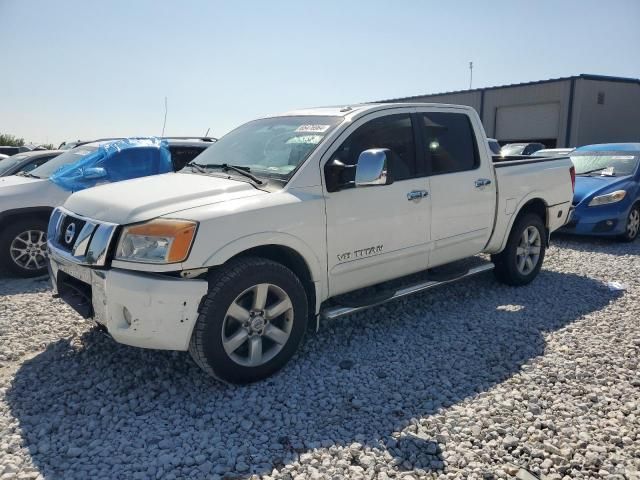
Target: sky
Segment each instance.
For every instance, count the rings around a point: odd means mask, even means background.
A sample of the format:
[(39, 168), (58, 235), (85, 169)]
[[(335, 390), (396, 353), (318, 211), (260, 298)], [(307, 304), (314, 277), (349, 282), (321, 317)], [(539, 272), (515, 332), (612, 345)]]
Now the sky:
[(168, 106), (165, 135), (222, 135), (239, 124), (264, 115), (310, 106), (337, 105), (464, 89), (469, 87), (469, 61), (473, 61), (473, 88), (576, 75), (584, 73), (640, 78), (640, 0), (543, 0), (441, 1), (421, 0), (225, 1), (107, 0), (100, 2), (81, 0), (0, 0), (0, 43), (3, 63), (0, 76), (0, 133), (13, 134), (35, 143), (58, 143), (62, 141), (102, 137), (162, 134), (165, 96)]

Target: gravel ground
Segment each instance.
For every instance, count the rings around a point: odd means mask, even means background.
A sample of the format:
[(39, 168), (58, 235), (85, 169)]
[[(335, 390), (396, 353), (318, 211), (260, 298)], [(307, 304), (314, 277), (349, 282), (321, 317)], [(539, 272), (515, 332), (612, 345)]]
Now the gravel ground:
[[(46, 281), (0, 278), (0, 478), (258, 478), (454, 478), (477, 479), (510, 478), (521, 468), (549, 479), (640, 479), (640, 245), (560, 237), (548, 253), (543, 272), (531, 286), (515, 289), (496, 284), (490, 273), (324, 325), (319, 333), (310, 335), (297, 357), (281, 372), (265, 382), (244, 387), (225, 386), (202, 375), (186, 353), (147, 351), (119, 345), (86, 323), (62, 303), (51, 298)], [(626, 283), (626, 292), (613, 292), (605, 285), (609, 280)]]

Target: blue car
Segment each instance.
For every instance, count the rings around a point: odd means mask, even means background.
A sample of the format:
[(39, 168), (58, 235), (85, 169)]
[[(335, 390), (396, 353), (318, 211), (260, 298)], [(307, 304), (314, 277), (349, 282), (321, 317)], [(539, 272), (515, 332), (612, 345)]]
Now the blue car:
[(616, 237), (629, 242), (637, 238), (640, 228), (640, 143), (614, 143), (584, 146), (573, 151), (570, 155), (576, 169), (576, 179), (573, 203), (575, 209), (570, 222), (562, 230), (573, 234)]

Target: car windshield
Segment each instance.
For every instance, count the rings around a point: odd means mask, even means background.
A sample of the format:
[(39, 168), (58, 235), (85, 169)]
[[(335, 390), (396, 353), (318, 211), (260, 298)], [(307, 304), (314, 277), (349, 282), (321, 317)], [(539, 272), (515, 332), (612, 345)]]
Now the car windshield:
[[(327, 134), (342, 121), (342, 117), (330, 116), (285, 116), (256, 120), (243, 125), (225, 135), (199, 155), (194, 162), (201, 166), (226, 164), (247, 169), (254, 175), (286, 180), (291, 176), (297, 167), (303, 163)], [(185, 168), (191, 171), (191, 166)]]
[(592, 173), (596, 175), (602, 174), (607, 175), (624, 176), (633, 174), (635, 172), (639, 162), (640, 152), (630, 152), (626, 151), (616, 152), (574, 151), (569, 155), (576, 169), (576, 175)]
[(496, 140), (489, 140), (488, 142), (490, 149), (493, 154), (498, 155), (501, 153), (501, 148), (499, 144)]
[(500, 154), (505, 156), (512, 155), (521, 155), (526, 147), (526, 144), (512, 144), (510, 145), (506, 145), (501, 148)]
[(30, 172), (34, 176), (41, 178), (48, 178), (60, 168), (64, 166), (78, 161), (98, 149), (98, 146), (84, 145), (65, 152)]
[(4, 159), (0, 159), (0, 176), (16, 166), (20, 163), (29, 156), (25, 155), (22, 155), (18, 154)]

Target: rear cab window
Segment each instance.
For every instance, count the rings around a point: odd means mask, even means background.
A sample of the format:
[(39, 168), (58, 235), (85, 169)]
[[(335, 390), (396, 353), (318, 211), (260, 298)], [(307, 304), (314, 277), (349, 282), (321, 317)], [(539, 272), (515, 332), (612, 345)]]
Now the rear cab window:
[(421, 131), (424, 144), (424, 152), (429, 171), (433, 175), (437, 175), (472, 170), (480, 167), (480, 159), (474, 129), (468, 116), (462, 113), (444, 112), (419, 113)]

